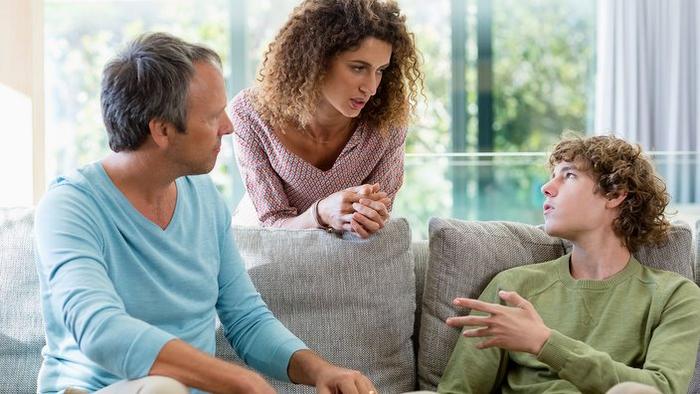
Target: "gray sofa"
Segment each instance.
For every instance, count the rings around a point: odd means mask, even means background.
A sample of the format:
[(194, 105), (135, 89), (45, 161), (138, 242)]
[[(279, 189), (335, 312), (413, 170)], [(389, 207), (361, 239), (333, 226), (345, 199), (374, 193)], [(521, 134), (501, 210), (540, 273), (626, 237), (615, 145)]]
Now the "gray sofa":
[[(255, 284), (272, 310), (292, 331), (325, 357), (339, 364), (361, 370), (371, 378), (382, 393), (399, 393), (416, 389), (434, 389), (446, 364), (459, 332), (442, 323), (446, 317), (459, 313), (450, 302), (457, 295), (476, 296), (497, 272), (514, 266), (553, 259), (566, 252), (568, 246), (559, 239), (549, 237), (539, 228), (519, 223), (497, 222), (473, 222), (433, 218), (429, 225), (430, 241), (412, 242), (408, 223), (402, 219), (394, 219), (378, 235), (365, 240), (313, 230), (298, 231), (237, 227), (235, 232), (237, 244)], [(36, 391), (35, 381), (41, 358), (40, 350), (44, 343), (32, 246), (32, 209), (0, 209), (0, 297), (3, 306), (0, 310), (0, 393), (20, 393)], [(695, 254), (690, 228), (681, 222), (673, 225), (670, 242), (665, 247), (641, 250), (636, 257), (645, 264), (674, 271), (695, 279)], [(236, 355), (217, 330), (217, 352), (220, 357), (236, 361)], [(281, 393), (313, 393), (313, 389), (277, 382), (272, 382)], [(700, 385), (694, 379), (689, 392), (700, 392)]]

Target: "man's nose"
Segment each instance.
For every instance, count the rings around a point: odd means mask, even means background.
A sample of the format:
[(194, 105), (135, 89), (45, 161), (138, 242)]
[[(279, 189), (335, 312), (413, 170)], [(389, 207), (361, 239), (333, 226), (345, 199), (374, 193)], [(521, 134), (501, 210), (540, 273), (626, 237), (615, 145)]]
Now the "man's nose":
[(224, 113), (223, 118), (224, 118), (219, 132), (220, 135), (227, 135), (232, 133), (233, 131), (233, 125), (227, 113)]

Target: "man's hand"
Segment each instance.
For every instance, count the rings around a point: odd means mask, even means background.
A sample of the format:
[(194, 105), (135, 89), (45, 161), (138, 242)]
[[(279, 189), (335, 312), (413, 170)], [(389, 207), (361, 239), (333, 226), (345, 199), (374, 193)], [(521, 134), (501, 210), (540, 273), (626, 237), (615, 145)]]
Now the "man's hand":
[(290, 361), (288, 369), (288, 374), (291, 381), (298, 384), (305, 384), (315, 386), (317, 394), (377, 394), (377, 391), (367, 377), (356, 371), (338, 367), (329, 363), (313, 352), (309, 350), (301, 350), (294, 353)]
[(319, 394), (333, 394), (337, 393), (348, 394), (376, 394), (376, 390), (368, 378), (363, 375), (358, 371), (351, 370), (334, 366), (330, 366), (320, 373), (316, 382), (316, 392)]
[(446, 323), (453, 327), (477, 327), (470, 329), (465, 329), (462, 334), (466, 337), (483, 337), (487, 339), (477, 344), (477, 348), (482, 349), (493, 347), (498, 347), (505, 350), (525, 352), (537, 355), (551, 334), (551, 330), (547, 327), (531, 303), (523, 298), (515, 292), (499, 291), (498, 296), (506, 302), (508, 306), (489, 303), (474, 299), (462, 298), (457, 298), (453, 301), (455, 305), (486, 313), (488, 316), (465, 316), (448, 318)]

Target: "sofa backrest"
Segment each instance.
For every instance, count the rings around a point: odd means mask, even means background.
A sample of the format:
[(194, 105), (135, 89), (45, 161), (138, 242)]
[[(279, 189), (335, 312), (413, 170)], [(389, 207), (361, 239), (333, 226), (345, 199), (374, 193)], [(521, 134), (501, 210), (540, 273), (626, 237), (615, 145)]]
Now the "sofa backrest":
[[(421, 389), (434, 390), (439, 382), (459, 335), (459, 329), (448, 327), (444, 322), (447, 317), (463, 313), (453, 306), (452, 301), (456, 296), (478, 297), (489, 282), (497, 273), (516, 266), (552, 260), (566, 253), (569, 245), (558, 238), (550, 237), (540, 228), (522, 223), (465, 221), (453, 219), (431, 218), (429, 225), (429, 244), (430, 254), (423, 295), (418, 354), (418, 381)], [(657, 248), (642, 248), (635, 256), (642, 263), (652, 267), (677, 272), (693, 280), (695, 259), (692, 247), (692, 235), (689, 225), (679, 222), (672, 225), (669, 243)], [(694, 388), (691, 384), (691, 393)]]
[[(274, 312), (310, 345), (334, 361), (368, 373), (384, 392), (400, 392), (413, 389), (415, 378), (414, 349), (409, 338), (420, 333), (414, 326), (413, 316), (420, 316), (421, 324), (418, 363), (420, 387), (434, 388), (450, 355), (458, 334), (444, 326), (444, 318), (455, 313), (450, 302), (454, 294), (477, 296), (495, 273), (511, 266), (555, 258), (565, 252), (566, 246), (561, 240), (549, 237), (536, 227), (516, 223), (494, 222), (466, 222), (450, 219), (433, 219), (430, 224), (430, 245), (423, 241), (410, 243), (410, 231), (405, 220), (393, 221), (375, 237), (365, 241), (350, 237), (341, 238), (324, 232), (239, 228), (235, 231), (239, 248), (250, 267), (251, 276)], [(28, 208), (0, 208), (0, 330), (0, 392), (36, 392), (36, 379), (41, 362), (41, 349), (45, 342), (41, 317), (37, 276), (33, 258), (33, 210)], [(691, 250), (691, 235), (687, 225), (674, 224), (668, 246), (655, 250), (642, 250), (637, 256), (640, 261), (692, 277), (694, 254)], [(216, 351), (225, 358), (236, 359), (219, 330)], [(285, 386), (277, 382), (281, 392), (314, 392), (298, 386)], [(333, 310), (326, 306), (339, 297), (344, 307)], [(694, 379), (690, 392), (698, 392), (698, 384)], [(423, 300), (422, 306), (414, 303), (416, 297)]]

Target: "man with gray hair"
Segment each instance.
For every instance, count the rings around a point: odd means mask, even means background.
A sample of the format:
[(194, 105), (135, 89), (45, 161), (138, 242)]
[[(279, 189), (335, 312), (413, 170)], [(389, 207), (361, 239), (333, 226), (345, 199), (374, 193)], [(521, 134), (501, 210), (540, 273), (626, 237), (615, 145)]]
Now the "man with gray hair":
[(316, 386), (319, 393), (369, 393), (375, 390), (370, 381), (358, 372), (334, 366), (311, 351), (272, 315), (253, 286), (233, 243), (230, 214), (208, 175), (214, 166), (224, 135), (232, 133), (232, 125), (224, 110), (227, 103), (219, 56), (213, 51), (162, 33), (141, 35), (104, 68), (101, 97), (104, 120), (113, 154), (54, 181), (37, 209), (35, 227), (41, 296), (47, 343), (43, 351), (44, 360), (38, 379), (38, 392), (163, 393), (186, 393), (191, 388), (218, 393), (268, 393), (275, 392), (261, 376), (249, 369), (215, 358), (215, 318), (218, 313), (227, 339), (245, 362), (256, 370), (280, 380)]

